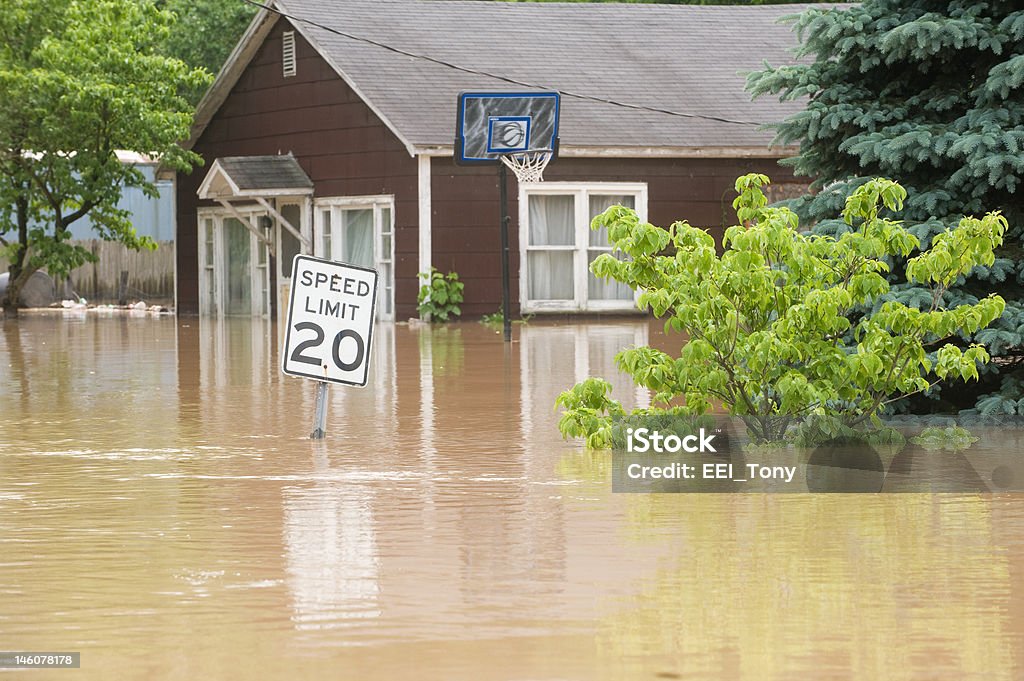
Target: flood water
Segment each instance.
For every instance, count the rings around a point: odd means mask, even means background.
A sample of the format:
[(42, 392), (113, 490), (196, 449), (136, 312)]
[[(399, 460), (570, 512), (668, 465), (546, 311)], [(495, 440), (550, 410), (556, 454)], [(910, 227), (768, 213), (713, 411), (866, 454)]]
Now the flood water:
[[(558, 436), (555, 395), (587, 375), (617, 376), (611, 359), (616, 349), (639, 342), (669, 347), (656, 324), (633, 322), (518, 325), (510, 348), (494, 330), (471, 322), (440, 328), (378, 325), (370, 381), (366, 389), (332, 387), (326, 441), (310, 442), (315, 385), (279, 374), (277, 329), (272, 323), (97, 315), (77, 317), (31, 314), (3, 323), (0, 345), (0, 651), (81, 651), (81, 670), (0, 671), (0, 679), (315, 679), (487, 681), (653, 679), (1021, 679), (1024, 668), (1024, 495), (611, 494), (609, 455), (590, 453)], [(619, 375), (615, 394), (628, 406), (648, 399)]]

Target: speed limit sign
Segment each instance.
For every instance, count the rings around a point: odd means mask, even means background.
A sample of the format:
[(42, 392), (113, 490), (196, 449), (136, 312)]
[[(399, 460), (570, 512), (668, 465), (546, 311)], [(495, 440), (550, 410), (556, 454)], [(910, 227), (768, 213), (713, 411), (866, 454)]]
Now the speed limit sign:
[(288, 312), (282, 364), (284, 374), (349, 385), (366, 386), (379, 274), (375, 270), (298, 254), (293, 261), (293, 280)]

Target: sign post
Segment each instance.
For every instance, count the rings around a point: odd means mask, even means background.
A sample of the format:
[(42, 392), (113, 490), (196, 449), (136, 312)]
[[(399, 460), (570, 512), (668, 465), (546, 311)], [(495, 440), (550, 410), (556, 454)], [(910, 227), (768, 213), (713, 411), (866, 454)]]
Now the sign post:
[(292, 262), (293, 282), (289, 304), (281, 370), (288, 375), (307, 378), (318, 381), (314, 427), (310, 439), (321, 439), (325, 436), (328, 389), (330, 382), (363, 387), (367, 382), (379, 274), (374, 270), (298, 254)]
[(324, 439), (326, 432), (326, 414), (328, 397), (329, 383), (324, 381), (317, 382), (317, 388), (315, 405), (314, 426), (313, 430), (310, 435), (310, 439)]

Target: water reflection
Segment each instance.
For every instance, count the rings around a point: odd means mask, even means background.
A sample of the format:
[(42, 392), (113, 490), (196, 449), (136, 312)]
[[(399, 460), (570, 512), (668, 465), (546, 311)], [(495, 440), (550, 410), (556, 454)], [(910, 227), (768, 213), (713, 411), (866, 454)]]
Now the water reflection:
[(377, 601), (379, 593), (379, 567), (372, 506), (373, 500), (370, 490), (357, 486), (344, 487), (324, 482), (305, 489), (292, 487), (284, 489), (285, 543), (287, 550), (287, 582), (293, 598), (294, 620), (298, 629), (320, 629), (341, 627), (348, 620), (381, 616)]
[(87, 317), (73, 320), (29, 316), (3, 327), (0, 346), (0, 633), (9, 649), (83, 651), (80, 678), (169, 678), (525, 679), (1018, 678), (1024, 637), (1024, 502), (1010, 495), (612, 495), (608, 457), (560, 440), (553, 403), (559, 392), (590, 375), (607, 376), (627, 409), (651, 399), (613, 369), (616, 350), (644, 342), (668, 349), (674, 341), (646, 322), (517, 325), (513, 345), (477, 323), (438, 328), (378, 325), (370, 382), (364, 389), (332, 387), (327, 440), (312, 443), (313, 384), (279, 374), (280, 329), (267, 321)]
[(520, 388), (521, 420), (527, 440), (537, 435), (537, 424), (544, 430), (549, 430), (552, 406), (561, 392), (589, 377), (604, 377), (613, 385), (613, 397), (622, 402), (625, 409), (650, 406), (650, 396), (647, 390), (635, 386), (630, 379), (615, 367), (614, 355), (622, 349), (650, 344), (648, 323), (619, 323), (615, 324), (598, 324), (551, 326), (528, 326), (520, 331)]
[(60, 443), (72, 443), (81, 448), (98, 445), (108, 422), (125, 422), (129, 427), (117, 435), (123, 447), (162, 447), (175, 439), (175, 422), (170, 419), (155, 417), (169, 410), (173, 414), (177, 403), (176, 348), (172, 320), (123, 316), (91, 320), (27, 314), (19, 321), (3, 320), (3, 344), (0, 359), (0, 380), (3, 386), (3, 440), (6, 445), (17, 443), (36, 449), (61, 450)]
[(1019, 662), (1020, 617), (1006, 610), (1018, 597), (1011, 592), (1011, 572), (1019, 570), (1019, 545), (1014, 549), (1016, 569), (986, 549), (1007, 541), (996, 532), (991, 500), (924, 495), (880, 495), (865, 505), (863, 495), (766, 496), (718, 495), (710, 507), (700, 501), (701, 514), (694, 514), (694, 497), (663, 495), (638, 499), (648, 526), (664, 515), (688, 514), (679, 556), (643, 584), (642, 593), (607, 615), (599, 634), (601, 654), (612, 668), (624, 669), (621, 661), (650, 648), (650, 643), (671, 636), (673, 654), (651, 657), (646, 663), (698, 678), (887, 678), (1012, 678)]

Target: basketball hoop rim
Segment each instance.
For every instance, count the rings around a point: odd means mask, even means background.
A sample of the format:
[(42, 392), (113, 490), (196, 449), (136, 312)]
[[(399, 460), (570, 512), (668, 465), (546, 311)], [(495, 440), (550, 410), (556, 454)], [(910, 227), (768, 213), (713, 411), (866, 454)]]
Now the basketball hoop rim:
[(537, 149), (503, 153), (498, 156), (502, 164), (512, 170), (520, 183), (531, 182), (542, 182), (544, 170), (554, 155), (554, 149)]

